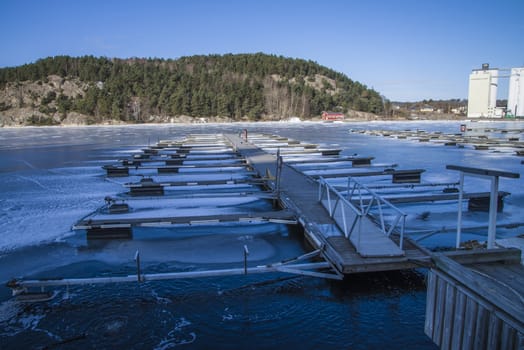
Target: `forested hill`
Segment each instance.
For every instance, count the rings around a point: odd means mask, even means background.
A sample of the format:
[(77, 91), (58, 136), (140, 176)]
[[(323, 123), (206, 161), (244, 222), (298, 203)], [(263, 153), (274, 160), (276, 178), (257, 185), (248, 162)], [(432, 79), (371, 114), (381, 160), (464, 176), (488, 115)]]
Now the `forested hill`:
[(190, 120), (194, 118), (208, 118), (212, 120), (279, 120), (294, 116), (306, 119), (318, 117), (322, 111), (357, 111), (380, 113), (384, 107), (379, 93), (341, 74), (311, 61), (259, 54), (236, 54), (183, 57), (175, 60), (166, 59), (114, 59), (89, 56), (79, 57), (59, 56), (42, 59), (34, 63), (16, 67), (0, 69), (0, 125), (55, 124), (90, 124), (119, 121), (134, 123)]

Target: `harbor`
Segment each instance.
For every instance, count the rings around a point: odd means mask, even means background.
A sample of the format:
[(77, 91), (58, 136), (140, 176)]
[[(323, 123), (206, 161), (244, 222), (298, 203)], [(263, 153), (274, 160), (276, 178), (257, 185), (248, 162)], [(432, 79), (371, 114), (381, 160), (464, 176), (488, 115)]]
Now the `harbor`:
[[(125, 176), (119, 171), (124, 168), (127, 176), (143, 176), (139, 183), (125, 183), (131, 197), (118, 200), (106, 197), (106, 206), (72, 225), (74, 230), (85, 230), (87, 239), (100, 239), (133, 238), (133, 227), (169, 227), (219, 224), (231, 222), (255, 223), (270, 222), (291, 225), (300, 224), (306, 238), (317, 254), (322, 256), (332, 269), (334, 279), (350, 273), (410, 269), (429, 264), (431, 252), (405, 235), (405, 214), (384, 197), (375, 193), (353, 178), (392, 175), (391, 184), (420, 185), (423, 169), (403, 170), (392, 169), (392, 165), (383, 165), (383, 171), (369, 171), (372, 157), (364, 157), (365, 163), (354, 163), (355, 159), (340, 158), (337, 169), (348, 167), (339, 163), (349, 162), (351, 166), (342, 173), (332, 173), (328, 176), (319, 169), (317, 174), (298, 170), (287, 163), (284, 157), (291, 155), (296, 158), (317, 154), (312, 164), (321, 165), (324, 157), (338, 157), (339, 149), (319, 148), (275, 135), (257, 134), (248, 136), (247, 128), (241, 135), (191, 135), (179, 141), (163, 140), (135, 155), (131, 159), (146, 159), (151, 162), (158, 162), (167, 156), (180, 161), (175, 171), (161, 171), (162, 167), (136, 165), (130, 174), (129, 167), (103, 166), (109, 178), (115, 176), (115, 169), (119, 169), (118, 177)], [(277, 203), (272, 211), (248, 211), (225, 214), (208, 209), (205, 215), (188, 214), (186, 209), (170, 210), (175, 203), (190, 198), (194, 205), (208, 205), (213, 201), (223, 201), (229, 198), (242, 199), (246, 204), (265, 197)], [(496, 211), (502, 211), (502, 198), (509, 192), (495, 193), (460, 193), (425, 196), (398, 196), (393, 199), (396, 203), (464, 200), (489, 202), (492, 195), (500, 205)], [(183, 184), (179, 182), (177, 194), (166, 194), (164, 188), (173, 186), (176, 181), (164, 179), (173, 172), (192, 179)], [(231, 192), (237, 184), (233, 179), (236, 175), (254, 185), (258, 178), (259, 184), (252, 192)], [(390, 209), (398, 213), (392, 222), (386, 222), (381, 210), (378, 217), (371, 215), (373, 205)], [(229, 188), (220, 190), (220, 183), (203, 180), (198, 177), (225, 173), (232, 178), (223, 183)], [(327, 182), (324, 178), (347, 178), (351, 179), (344, 193)], [(13, 281), (11, 285), (19, 288), (39, 286), (37, 282)], [(156, 201), (156, 207), (146, 199), (132, 197), (156, 196), (165, 197)], [(157, 182), (149, 176), (154, 169), (162, 180)], [(354, 200), (348, 192), (359, 190), (359, 198)], [(71, 280), (65, 279), (54, 284), (71, 284)], [(198, 166), (184, 164), (198, 160)], [(361, 190), (365, 192), (365, 204), (362, 200)], [(330, 164), (338, 158), (327, 158)], [(199, 194), (197, 200), (195, 193), (197, 185)], [(482, 250), (477, 260), (482, 262)], [(45, 285), (52, 285), (52, 281), (45, 281)], [(467, 208), (476, 210), (471, 204)], [(162, 201), (170, 204), (159, 205)], [(202, 277), (201, 272), (194, 277)], [(191, 273), (184, 273), (185, 278)]]
[(499, 128), (476, 126), (461, 124), (459, 130), (455, 133), (429, 132), (423, 129), (417, 130), (412, 130), (408, 129), (395, 131), (375, 129), (353, 129), (349, 132), (356, 133), (362, 133), (373, 136), (389, 137), (417, 142), (429, 142), (450, 147), (471, 147), (477, 150), (491, 150), (497, 152), (513, 152), (519, 156), (524, 156), (524, 140), (522, 137), (524, 130), (517, 127), (513, 128)]
[[(524, 1), (502, 1), (491, 11), (484, 3), (307, 1), (251, 2), (214, 1), (104, 2), (10, 1), (1, 4), (5, 36), (0, 65), (0, 350), (147, 349), (267, 350), (272, 349), (524, 350), (524, 47), (521, 43)], [(402, 49), (399, 42), (409, 42), (410, 50)]]
[[(101, 168), (107, 183), (121, 186), (118, 193), (99, 194), (99, 209), (73, 223), (73, 228), (94, 248), (103, 239), (110, 246), (121, 240), (138, 243), (150, 234), (152, 238), (160, 230), (172, 232), (167, 239), (177, 241), (209, 226), (223, 226), (227, 232), (229, 225), (283, 225), (301, 235), (307, 242), (304, 250), (261, 262), (256, 261), (257, 248), (247, 241), (239, 246), (239, 263), (212, 269), (201, 267), (195, 270), (165, 270), (157, 274), (147, 268), (150, 251), (140, 250), (128, 257), (134, 266), (134, 273), (79, 278), (73, 275), (64, 275), (57, 279), (18, 279), (11, 287), (35, 288), (83, 285), (98, 289), (100, 283), (112, 285), (118, 282), (147, 284), (170, 279), (193, 280), (198, 284), (224, 277), (260, 275), (305, 276), (333, 280), (352, 280), (362, 273), (391, 273), (439, 267), (430, 248), (425, 247), (425, 243), (442, 233), (421, 232), (414, 227), (409, 207), (419, 205), (433, 212), (430, 206), (453, 206), (455, 211), (461, 185), (456, 173), (453, 178), (427, 181), (432, 172), (421, 167), (406, 166), (397, 159), (390, 163), (376, 153), (357, 153), (338, 145), (319, 145), (317, 150), (309, 141), (302, 147), (297, 139), (260, 132), (247, 132), (247, 140), (241, 132), (218, 134), (203, 134), (200, 141), (195, 133), (181, 138), (186, 144), (183, 152), (177, 153), (181, 146), (163, 139), (123, 159), (110, 160)], [(498, 261), (516, 261), (515, 248), (484, 249), (475, 252), (462, 250), (438, 253), (462, 263), (471, 258), (481, 265), (492, 264)], [(477, 185), (477, 192), (466, 191), (463, 195), (463, 201), (484, 197), (480, 212), (469, 208), (464, 214), (463, 243), (467, 241), (473, 228), (468, 213), (478, 213), (487, 219), (485, 229), (476, 222), (476, 231), (487, 231), (490, 192)], [(142, 157), (148, 161), (127, 167), (128, 176), (112, 176), (107, 172), (108, 166), (118, 166)], [(183, 158), (177, 172), (160, 172), (162, 158)], [(518, 217), (500, 219), (496, 224), (519, 230), (520, 221)], [(513, 188), (502, 181), (500, 201), (513, 197)], [(322, 176), (322, 168), (343, 169), (340, 176)], [(415, 172), (406, 178), (394, 180), (391, 170)], [(160, 185), (162, 191), (148, 189), (141, 193), (132, 193), (131, 189), (152, 186)], [(513, 209), (511, 199), (500, 212), (505, 218)], [(348, 177), (348, 172), (367, 171), (367, 175)], [(210, 137), (220, 144), (210, 145)], [(196, 168), (185, 162), (198, 162)], [(419, 192), (418, 199), (412, 191)]]

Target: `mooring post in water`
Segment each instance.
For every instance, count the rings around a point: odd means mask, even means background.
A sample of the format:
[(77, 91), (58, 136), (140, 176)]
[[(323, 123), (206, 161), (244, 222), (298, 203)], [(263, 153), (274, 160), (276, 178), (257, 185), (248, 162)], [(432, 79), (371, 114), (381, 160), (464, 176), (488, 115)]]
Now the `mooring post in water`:
[(275, 191), (276, 195), (274, 200), (273, 201), (274, 206), (276, 209), (280, 195), (280, 182), (282, 169), (283, 161), (282, 157), (280, 154), (280, 147), (278, 147), (277, 152), (276, 175), (275, 180), (276, 182), (275, 187)]
[(249, 251), (247, 245), (244, 245), (243, 249), (244, 261), (244, 274), (247, 275), (247, 256), (249, 255)]
[(141, 280), (140, 262), (140, 260), (139, 249), (138, 251), (138, 248), (135, 254), (134, 260), (136, 261), (137, 271), (137, 280), (140, 284)]
[(459, 189), (459, 193), (457, 217), (457, 223), (456, 244), (456, 248), (459, 249), (460, 247), (461, 242), (462, 224), (462, 204), (463, 200), (464, 178), (464, 173), (460, 171)]
[(283, 161), (282, 157), (280, 153), (280, 146), (277, 151), (277, 169), (276, 173), (277, 173), (276, 179), (277, 183), (276, 184), (277, 192), (277, 196), (281, 195), (280, 194), (280, 186)]

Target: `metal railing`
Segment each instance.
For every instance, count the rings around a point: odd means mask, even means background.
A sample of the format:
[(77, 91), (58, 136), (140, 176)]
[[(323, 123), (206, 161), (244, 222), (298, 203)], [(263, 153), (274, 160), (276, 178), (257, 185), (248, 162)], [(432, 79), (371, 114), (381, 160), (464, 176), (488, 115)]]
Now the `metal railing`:
[[(329, 184), (324, 178), (319, 177), (319, 200), (343, 232), (346, 238), (350, 238), (351, 235), (356, 233), (360, 238), (361, 230), (361, 222), (364, 217), (373, 219), (383, 234), (389, 237), (394, 232), (399, 233), (399, 247), (403, 250), (403, 243), (405, 228), (406, 214), (384, 198), (373, 191), (363, 184), (350, 177), (348, 179), (346, 190), (342, 192), (335, 189), (333, 185)], [(384, 212), (387, 209), (393, 212), (393, 218), (386, 220)], [(371, 215), (372, 210), (379, 214)]]
[(349, 238), (353, 232), (361, 216), (361, 211), (341, 195), (338, 191), (321, 176), (319, 179), (319, 200), (324, 207), (328, 212), (330, 217), (334, 219), (338, 226), (342, 231), (345, 237)]

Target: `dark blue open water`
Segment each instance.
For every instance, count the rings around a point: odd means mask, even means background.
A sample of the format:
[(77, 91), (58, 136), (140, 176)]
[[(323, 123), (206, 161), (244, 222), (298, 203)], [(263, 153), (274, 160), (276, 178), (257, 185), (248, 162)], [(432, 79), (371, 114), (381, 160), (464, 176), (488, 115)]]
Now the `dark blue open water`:
[[(444, 170), (447, 163), (522, 171), (520, 159), (511, 152), (479, 151), (348, 133), (348, 129), (367, 127), (363, 124), (274, 123), (268, 124), (193, 125), (0, 129), (0, 349), (46, 348), (69, 349), (89, 348), (106, 349), (124, 348), (155, 349), (186, 348), (191, 349), (295, 349), (431, 349), (435, 347), (424, 334), (425, 291), (424, 270), (398, 273), (354, 275), (341, 282), (277, 274), (255, 275), (173, 281), (56, 288), (53, 301), (36, 304), (21, 304), (11, 299), (9, 289), (2, 285), (12, 278), (86, 277), (135, 274), (134, 251), (141, 250), (143, 272), (163, 272), (242, 267), (242, 248), (245, 243), (250, 247), (249, 265), (256, 266), (299, 255), (308, 250), (299, 231), (283, 225), (269, 224), (216, 227), (139, 229), (134, 240), (99, 243), (87, 243), (84, 232), (71, 232), (71, 225), (103, 204), (103, 197), (124, 192), (120, 183), (106, 179), (100, 167), (156, 141), (181, 137), (189, 133), (237, 132), (245, 127), (251, 132), (271, 132), (305, 141), (340, 146), (345, 153), (374, 156), (377, 163), (399, 163), (404, 168), (426, 168), (422, 180), (430, 182), (457, 182), (458, 174)], [(457, 208), (451, 206), (411, 206), (402, 208), (408, 212), (408, 222), (416, 229), (454, 223)], [(499, 214), (499, 221), (524, 222), (522, 207), (524, 203), (523, 180), (501, 180), (501, 189), (512, 193), (506, 200), (504, 213)], [(458, 133), (459, 122), (371, 124), (370, 128), (411, 129), (418, 128)], [(423, 242), (430, 247), (453, 245), (455, 235), (441, 234)], [(487, 223), (487, 214), (465, 214), (465, 221)], [(257, 201), (246, 204), (252, 209), (265, 210), (267, 202)], [(489, 184), (473, 178), (470, 185), (489, 191)], [(433, 211), (430, 219), (422, 222), (416, 218), (424, 210)], [(467, 239), (486, 239), (480, 233), (472, 233)], [(520, 233), (502, 231), (502, 237)]]

